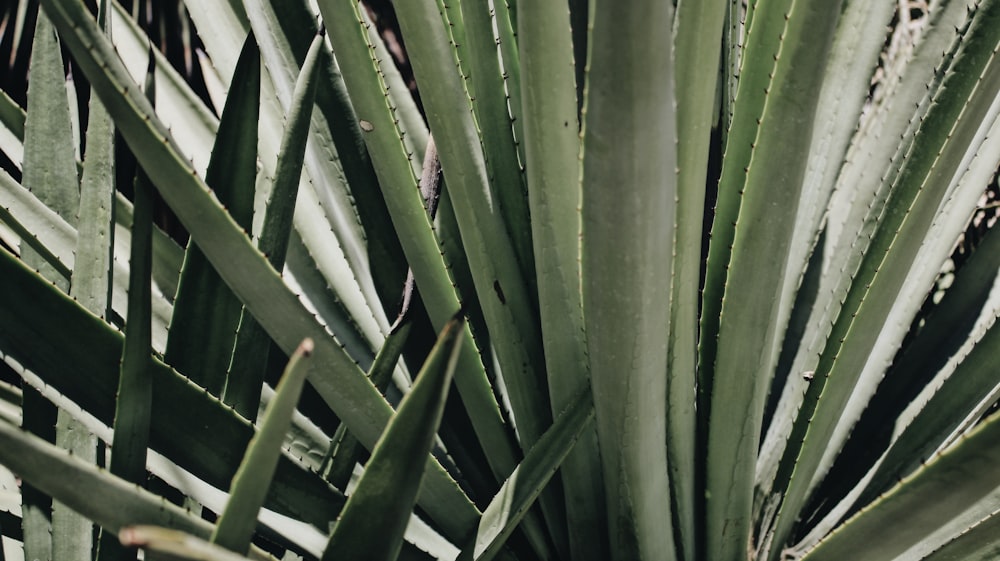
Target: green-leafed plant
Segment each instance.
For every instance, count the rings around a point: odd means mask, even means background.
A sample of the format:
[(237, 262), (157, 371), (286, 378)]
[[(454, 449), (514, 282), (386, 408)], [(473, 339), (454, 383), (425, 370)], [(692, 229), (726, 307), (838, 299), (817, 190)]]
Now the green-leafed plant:
[[(392, 8), (406, 47), (378, 32), (367, 6), (354, 0), (259, 0), (184, 3), (205, 52), (197, 59), (209, 95), (202, 99), (115, 1), (42, 0), (34, 31), (23, 30), (27, 1), (3, 15), (32, 52), (26, 108), (0, 94), (0, 148), (12, 165), (0, 175), (0, 480), (0, 559), (110, 560), (143, 556), (147, 559), (463, 559), (684, 560), (995, 559), (1000, 551), (1000, 327), (1000, 234), (996, 230), (1000, 128), (1000, 0), (937, 0), (921, 7), (891, 0), (395, 1)], [(161, 229), (156, 194), (191, 235), (185, 247)], [(84, 104), (65, 75), (63, 52), (91, 90)], [(395, 65), (402, 56), (413, 70), (413, 89)]]

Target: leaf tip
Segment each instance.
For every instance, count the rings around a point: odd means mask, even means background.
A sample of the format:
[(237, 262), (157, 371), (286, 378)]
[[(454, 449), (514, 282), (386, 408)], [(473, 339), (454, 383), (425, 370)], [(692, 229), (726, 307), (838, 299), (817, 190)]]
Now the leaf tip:
[(314, 342), (311, 338), (305, 338), (300, 344), (298, 349), (303, 357), (309, 357), (313, 352), (315, 347)]

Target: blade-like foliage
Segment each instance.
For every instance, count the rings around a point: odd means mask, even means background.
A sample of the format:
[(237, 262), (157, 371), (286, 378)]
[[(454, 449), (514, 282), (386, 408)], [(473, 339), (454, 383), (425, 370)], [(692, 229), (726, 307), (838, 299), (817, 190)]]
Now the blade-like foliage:
[[(260, 557), (256, 544), (286, 558), (775, 561), (779, 559), (990, 559), (998, 551), (996, 457), (1000, 291), (996, 226), (1000, 219), (1000, 0), (916, 0), (432, 1), (274, 0), (104, 3), (96, 20), (91, 1), (44, 0), (0, 7), (0, 57), (12, 61), (0, 91), (0, 415), (36, 432), (1, 435), (0, 462), (26, 479), (19, 490), (0, 469), (0, 539), (31, 557), (90, 561), (94, 523), (118, 531), (149, 560)], [(94, 439), (108, 440), (113, 469), (149, 486), (145, 492), (78, 459), (108, 460)], [(284, 359), (306, 338), (314, 343), (307, 373), (293, 357), (291, 385), (279, 378)], [(151, 101), (140, 86), (152, 57), (158, 92)], [(132, 155), (156, 192), (133, 185)], [(182, 517), (163, 497), (192, 510)]]

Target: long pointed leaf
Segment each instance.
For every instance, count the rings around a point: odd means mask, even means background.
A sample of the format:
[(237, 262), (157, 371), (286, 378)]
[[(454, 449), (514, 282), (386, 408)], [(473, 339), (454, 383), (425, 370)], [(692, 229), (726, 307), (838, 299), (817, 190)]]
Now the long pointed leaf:
[(583, 296), (592, 383), (606, 492), (612, 559), (675, 559), (677, 554), (672, 525), (667, 454), (667, 345), (669, 322), (671, 260), (668, 253), (673, 244), (676, 192), (676, 135), (673, 96), (673, 65), (671, 27), (673, 12), (670, 2), (624, 3), (609, 1), (594, 3), (591, 15), (590, 47), (582, 139), (583, 231)]
[(245, 554), (249, 549), (259, 510), (263, 504), (279, 459), (284, 438), (290, 426), (295, 407), (305, 382), (308, 369), (307, 359), (313, 350), (313, 342), (306, 338), (293, 354), (271, 401), (257, 433), (251, 441), (239, 469), (234, 477), (229, 500), (219, 519), (210, 541), (232, 551)]
[[(548, 2), (530, 2), (525, 5), (517, 23), (518, 41), (513, 45), (513, 29), (501, 43), (508, 72), (508, 87), (521, 86), (511, 92), (511, 106), (516, 128), (521, 123), (524, 153), (529, 200), (540, 317), (552, 415), (568, 407), (572, 398), (590, 385), (580, 282), (580, 206), (579, 166), (580, 148), (576, 75), (575, 67), (585, 61), (574, 61), (570, 15), (564, 4)], [(562, 468), (571, 557), (583, 560), (606, 559), (611, 551), (605, 533), (589, 531), (606, 517), (604, 479), (594, 458), (599, 456), (596, 433), (589, 433), (568, 457)], [(496, 7), (497, 23), (501, 36), (510, 22), (504, 17), (510, 15), (505, 7)], [(523, 121), (516, 119), (523, 109)]]
[[(6, 251), (0, 251), (0, 275), (11, 288), (0, 292), (0, 341), (0, 345), (6, 353), (43, 378), (46, 383), (108, 425), (113, 421), (118, 367), (122, 352), (122, 334), (85, 310)], [(250, 424), (158, 360), (149, 362), (153, 393), (158, 397), (151, 403), (151, 446), (217, 488), (226, 488), (253, 433)], [(342, 504), (342, 497), (314, 475), (285, 457), (279, 466), (274, 483), (283, 489), (275, 494), (281, 501), (269, 501), (269, 508), (323, 526), (333, 519)], [(55, 340), (75, 340), (76, 345), (58, 347)], [(56, 334), (51, 338), (36, 335), (46, 331)], [(183, 404), (184, 414), (176, 414), (177, 404)], [(205, 426), (213, 427), (212, 431), (203, 430)]]
[[(138, 95), (111, 47), (100, 35), (81, 2), (46, 0), (44, 6), (54, 20), (77, 59), (155, 184), (225, 280), (280, 346), (289, 351), (304, 338), (311, 337), (316, 343), (315, 364), (324, 371), (324, 376), (312, 376), (310, 380), (324, 398), (366, 445), (373, 445), (390, 414), (390, 407), (365, 378), (363, 373), (316, 321), (227, 214), (221, 209), (170, 139), (168, 131), (153, 113), (145, 99)], [(449, 535), (460, 536), (472, 530), (476, 510), (451, 478), (434, 462), (421, 501)]]
[(461, 351), (461, 336), (464, 320), (460, 315), (452, 320), (443, 331), (409, 394), (405, 397), (375, 448), (362, 476), (344, 508), (322, 557), (324, 561), (344, 559), (392, 561), (399, 552), (405, 528), (416, 500), (417, 492), (424, 474), (425, 457), (429, 452), (443, 412), (447, 391)]
[[(266, 212), (257, 246), (276, 270), (284, 269), (292, 228), (292, 220), (296, 202), (316, 88), (318, 63), (324, 38), (321, 33), (315, 37), (307, 55), (294, 91)], [(232, 363), (232, 370), (226, 382), (223, 400), (251, 419), (255, 416), (271, 344), (266, 332), (249, 313), (244, 312), (236, 339), (236, 348)]]
[(562, 463), (585, 431), (590, 430), (590, 422), (593, 418), (594, 412), (591, 394), (585, 390), (567, 410), (563, 412), (529, 452), (484, 510), (472, 548), (472, 556), (477, 561), (489, 561), (495, 556)]
[(893, 490), (855, 516), (804, 556), (804, 561), (820, 561), (851, 558), (861, 561), (893, 558), (935, 529), (963, 511), (977, 498), (1000, 486), (1000, 470), (995, 469), (1000, 457), (1000, 422), (994, 417), (953, 447), (930, 462), (923, 468), (897, 485)]
[[(24, 142), (23, 183), (38, 199), (70, 224), (75, 224), (79, 203), (79, 181), (75, 164), (76, 145), (73, 141), (72, 113), (69, 104), (60, 45), (53, 26), (43, 14), (38, 14), (32, 44), (28, 90), (28, 112), (25, 119)], [(54, 545), (49, 525), (53, 507), (50, 499), (41, 496), (29, 486), (22, 491), (25, 553), (27, 557), (44, 559), (53, 555)], [(60, 416), (55, 407), (32, 389), (27, 389), (22, 403), (24, 427), (38, 434), (58, 439), (58, 431), (52, 432)], [(69, 290), (68, 277), (63, 275), (29, 247), (22, 249), (22, 258), (65, 291)], [(65, 428), (65, 412), (63, 422), (58, 424)]]
[[(196, 241), (191, 241), (188, 246), (181, 272), (164, 360), (215, 395), (221, 396), (232, 357), (234, 342), (242, 305), (211, 265)], [(260, 93), (260, 60), (254, 39), (251, 34), (246, 40), (233, 77), (240, 87), (232, 88), (226, 102), (205, 180), (236, 222), (246, 230), (250, 229), (253, 213), (254, 190), (257, 167), (257, 135)]]

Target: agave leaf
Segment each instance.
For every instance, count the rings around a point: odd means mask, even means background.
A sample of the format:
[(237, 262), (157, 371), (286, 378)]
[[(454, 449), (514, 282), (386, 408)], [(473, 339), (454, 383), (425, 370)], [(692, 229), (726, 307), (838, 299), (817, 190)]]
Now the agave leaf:
[[(153, 189), (144, 173), (139, 169), (134, 182), (134, 208), (131, 251), (129, 262), (129, 300), (120, 371), (115, 400), (114, 437), (110, 466), (111, 473), (137, 485), (143, 480), (146, 472), (146, 454), (149, 443), (150, 411), (153, 398), (149, 364), (151, 357), (151, 270), (152, 252), (151, 247), (153, 212)], [(156, 94), (152, 65), (147, 76), (146, 93), (151, 98)]]
[[(79, 206), (79, 180), (75, 163), (78, 144), (74, 142), (73, 123), (59, 42), (54, 28), (43, 13), (36, 19), (30, 60), (31, 76), (27, 91), (28, 113), (25, 119), (24, 138), (23, 184), (43, 203), (70, 224), (76, 223)], [(29, 485), (22, 489), (21, 495), (24, 524), (24, 549), (26, 557), (44, 559), (52, 556), (56, 548), (52, 524), (54, 506), (51, 499)], [(71, 430), (70, 421), (36, 391), (28, 388), (22, 400), (22, 427), (55, 443), (60, 435), (60, 429)], [(22, 259), (65, 291), (69, 291), (69, 276), (61, 274), (28, 246), (21, 250)], [(60, 524), (70, 522), (73, 515), (60, 508)], [(58, 548), (61, 553), (74, 554), (73, 548), (62, 542)]]
[[(75, 229), (61, 217), (42, 203), (36, 196), (12, 179), (6, 172), (0, 171), (0, 218), (21, 236), (23, 242), (68, 279), (77, 266), (75, 252), (78, 241)], [(154, 276), (161, 278), (169, 277), (171, 268), (176, 278), (175, 263), (179, 262), (174, 251), (180, 249), (157, 227), (154, 231)], [(131, 226), (131, 203), (126, 204), (119, 193), (114, 212), (117, 222), (114, 237), (117, 251), (128, 253), (131, 236), (125, 226)], [(114, 312), (121, 314), (126, 314), (128, 267), (123, 263), (115, 259), (112, 291)], [(153, 341), (156, 349), (162, 349), (166, 334), (166, 327), (172, 307), (160, 293), (153, 301), (154, 321)]]
[[(114, 242), (114, 217), (116, 193), (114, 177), (114, 133), (113, 122), (98, 98), (94, 96), (90, 99), (86, 136), (86, 151), (81, 182), (81, 195), (74, 266), (70, 294), (92, 312), (103, 317), (109, 317), (111, 309)], [(107, 14), (107, 1), (101, 1), (101, 14)]]
[[(355, 465), (361, 461), (363, 452), (356, 438), (346, 430), (345, 426), (341, 425), (336, 433), (330, 446), (330, 458), (324, 473), (326, 478), (338, 489), (346, 489)], [(395, 364), (399, 361), (404, 346), (412, 328), (412, 324), (405, 320), (396, 325), (390, 333), (375, 359), (368, 373), (368, 377), (379, 391), (384, 393), (390, 381)]]
[(675, 77), (677, 112), (677, 215), (673, 245), (674, 264), (671, 277), (670, 337), (668, 344), (668, 435), (667, 440), (673, 510), (676, 514), (674, 521), (680, 530), (682, 556), (693, 556), (695, 551), (695, 404), (698, 316), (703, 231), (703, 220), (711, 131), (717, 124), (717, 94), (719, 75), (703, 70), (716, 65), (720, 57), (726, 5), (718, 0), (709, 2), (682, 0), (678, 5), (674, 21)]
[(247, 557), (236, 554), (224, 548), (187, 533), (181, 531), (153, 526), (129, 526), (121, 529), (118, 536), (123, 546), (141, 548), (144, 552), (144, 558), (153, 561), (248, 561)]
[(865, 504), (876, 498), (879, 492), (900, 476), (910, 472), (915, 468), (913, 464), (931, 455), (964, 420), (967, 414), (1000, 384), (1000, 377), (994, 368), (1000, 358), (1000, 329), (995, 324), (998, 310), (994, 309), (992, 325), (980, 334), (968, 356), (964, 357), (954, 371), (926, 403), (919, 414), (896, 439), (886, 453), (868, 487), (867, 491), (859, 500)]
[[(954, 176), (948, 179), (948, 191), (932, 223), (927, 229), (922, 246), (907, 274), (898, 299), (892, 308), (855, 389), (848, 401), (814, 481), (815, 486), (819, 475), (826, 472), (853, 427), (854, 423), (883, 379), (883, 373), (894, 360), (897, 349), (903, 344), (907, 331), (904, 327), (914, 323), (924, 302), (922, 296), (932, 291), (942, 267), (948, 260), (954, 249), (954, 240), (959, 239), (968, 225), (969, 217), (974, 214), (982, 197), (982, 185), (988, 184), (1000, 160), (1000, 100), (995, 100), (974, 138), (970, 141), (960, 164), (955, 169)], [(968, 318), (976, 317), (975, 312), (969, 311)]]
[[(160, 51), (154, 49), (155, 65), (155, 77), (157, 88), (155, 104), (157, 116), (165, 123), (184, 156), (185, 160), (193, 164), (194, 168), (203, 173), (209, 161), (218, 121), (214, 114), (198, 99), (184, 79)], [(142, 84), (149, 64), (149, 46), (151, 42), (136, 20), (117, 2), (112, 2), (109, 14), (112, 38), (115, 50), (135, 83)], [(246, 33), (241, 33), (233, 48), (238, 50)], [(222, 35), (220, 25), (210, 35), (214, 38)]]
[[(118, 366), (122, 353), (122, 335), (106, 324), (87, 312), (4, 250), (0, 255), (0, 269), (12, 290), (0, 291), (0, 303), (6, 312), (0, 316), (0, 343), (5, 352), (39, 375), (48, 384), (108, 425), (112, 423)], [(149, 363), (154, 399), (151, 410), (151, 446), (197, 476), (220, 488), (226, 488), (253, 433), (250, 424), (158, 360)], [(268, 502), (270, 507), (322, 526), (334, 518), (342, 502), (339, 494), (287, 458), (282, 460), (275, 478), (275, 501)], [(67, 347), (57, 347), (54, 338), (35, 336), (45, 330), (77, 344)], [(175, 413), (178, 407), (184, 411), (183, 415)]]
[(263, 504), (281, 454), (282, 443), (287, 432), (308, 372), (308, 358), (314, 347), (312, 340), (306, 339), (299, 346), (292, 356), (256, 434), (250, 443), (230, 488), (230, 498), (216, 525), (210, 541), (232, 551), (245, 554), (249, 549), (259, 510)]
[(54, 270), (64, 277), (69, 279), (75, 260), (74, 252), (76, 241), (76, 233), (71, 225), (24, 187), (16, 182), (6, 171), (0, 169), (0, 217), (22, 240), (22, 247), (29, 247)]
[(23, 160), (23, 143), (25, 114), (18, 104), (12, 100), (6, 92), (0, 89), (0, 128), (0, 149), (11, 161), (15, 166), (20, 167)]
[(831, 56), (826, 66), (825, 76), (817, 105), (816, 123), (814, 127), (800, 204), (796, 219), (795, 231), (815, 233), (793, 237), (789, 253), (788, 272), (782, 290), (782, 310), (779, 314), (779, 326), (786, 323), (800, 278), (795, 272), (804, 272), (807, 259), (821, 229), (821, 225), (839, 170), (838, 166), (843, 162), (871, 86), (871, 79), (885, 43), (884, 34), (896, 8), (891, 2), (872, 3), (847, 0), (841, 13), (830, 50)]
[[(463, 20), (468, 29), (466, 36), (469, 60), (463, 62), (469, 69), (467, 83), (475, 89), (472, 102), (480, 132), (490, 184), (497, 197), (501, 213), (526, 282), (528, 295), (536, 300), (535, 272), (525, 178), (519, 160), (511, 115), (508, 109), (508, 97), (504, 90), (504, 79), (497, 50), (490, 7), (484, 2), (463, 2), (461, 6)], [(504, 6), (492, 8), (504, 10)]]
[[(130, 482), (141, 485), (145, 480), (147, 452), (150, 440), (151, 408), (153, 397), (149, 365), (152, 351), (151, 302), (152, 239), (153, 221), (153, 189), (144, 173), (137, 169), (134, 183), (134, 197), (132, 234), (129, 267), (128, 303), (125, 334), (115, 401), (114, 428), (109, 468), (112, 474)], [(111, 532), (101, 532), (97, 555), (98, 561), (113, 561), (129, 559), (129, 554), (123, 550)], [(155, 99), (154, 60), (150, 55), (150, 65), (145, 86), (145, 94), (151, 99)]]
[[(739, 212), (735, 215), (716, 214), (709, 255), (731, 252), (723, 269), (715, 269), (720, 263), (709, 263), (710, 274), (725, 276), (724, 301), (711, 303), (706, 280), (704, 328), (716, 320), (708, 314), (719, 313), (717, 335), (710, 330), (701, 331), (705, 375), (710, 377), (706, 464), (706, 513), (707, 557), (729, 559), (745, 553), (750, 534), (753, 480), (767, 386), (777, 361), (779, 302), (804, 175), (818, 97), (823, 79), (822, 73), (810, 69), (824, 68), (840, 10), (840, 2), (817, 4), (793, 2), (788, 5), (760, 4), (753, 14), (743, 72), (760, 72), (764, 84), (740, 83), (719, 189), (719, 202), (735, 197)], [(741, 105), (740, 93), (759, 85), (760, 92), (749, 91), (750, 105)], [(716, 239), (716, 228), (732, 233), (730, 251), (725, 234)], [(763, 32), (761, 43), (753, 41)], [(759, 107), (754, 101), (762, 94)]]
[[(343, 120), (326, 120), (327, 111), (312, 113), (313, 128), (305, 152), (305, 172), (300, 191), (315, 190), (322, 207), (311, 209), (327, 227), (322, 230), (323, 241), (313, 246), (315, 254), (336, 242), (348, 263), (349, 275), (341, 274), (330, 278), (347, 307), (363, 326), (373, 347), (389, 324), (380, 310), (377, 295), (372, 285), (364, 253), (364, 237), (359, 228), (357, 216), (351, 211), (351, 199), (345, 187), (335, 141), (343, 142), (344, 133), (332, 130)], [(293, 0), (275, 7), (259, 2), (250, 2), (246, 13), (240, 3), (226, 3), (210, 6), (190, 1), (189, 7), (199, 28), (216, 30), (221, 26), (226, 26), (225, 35), (238, 30), (243, 34), (252, 27), (246, 23), (249, 16), (256, 35), (262, 42), (262, 55), (266, 71), (263, 83), (261, 112), (262, 130), (275, 132), (261, 135), (259, 155), (266, 174), (275, 170), (275, 156), (280, 153), (279, 141), (296, 78), (299, 74), (297, 61), (303, 59), (309, 43), (307, 29), (315, 29), (314, 16), (302, 14), (301, 0)], [(218, 40), (206, 44), (214, 61), (232, 60), (232, 45)], [(323, 48), (319, 67), (321, 83), (333, 83), (331, 61)], [(297, 229), (313, 226), (300, 211), (295, 218)], [(225, 65), (222, 78), (231, 84), (232, 76)], [(318, 88), (322, 101), (328, 101), (325, 88)], [(343, 151), (357, 150), (357, 144), (347, 143)], [(260, 232), (261, 225), (257, 220), (253, 231)], [(291, 45), (300, 45), (297, 54)]]
[[(404, 37), (408, 40), (410, 61), (424, 97), (424, 104), (461, 235), (461, 240), (503, 378), (522, 448), (529, 450), (552, 421), (547, 401), (542, 344), (531, 295), (503, 216), (497, 209), (502, 203), (492, 188), (464, 81), (451, 63), (455, 56), (449, 47), (445, 23), (433, 5), (421, 2), (396, 2), (396, 9)], [(556, 495), (544, 494), (539, 502), (558, 545), (566, 542), (564, 524), (555, 514), (561, 509)], [(461, 26), (452, 24), (452, 33)]]
[[(913, 50), (903, 76), (893, 75), (883, 83), (887, 91), (853, 140), (830, 202), (830, 212), (821, 258), (825, 272), (818, 288), (790, 368), (789, 382), (772, 417), (775, 421), (771, 426), (762, 448), (762, 462), (759, 471), (763, 480), (773, 479), (805, 390), (800, 374), (816, 370), (819, 358), (862, 256), (868, 248), (868, 241), (881, 216), (888, 190), (902, 158), (912, 141), (916, 126), (927, 109), (927, 87), (940, 88), (941, 75), (934, 73), (967, 16), (966, 1), (952, 1), (931, 12), (926, 30)], [(901, 142), (885, 142), (887, 138), (900, 138)]]
[(995, 558), (1000, 551), (1000, 544), (997, 537), (1000, 533), (1000, 514), (993, 512), (986, 518), (963, 532), (923, 559), (929, 561), (961, 560), (968, 561), (988, 561)]
[[(869, 92), (873, 75), (886, 40), (884, 36), (896, 7), (889, 2), (873, 4), (863, 2), (847, 1), (842, 11), (831, 48), (819, 101), (802, 193), (796, 218), (795, 232), (813, 233), (795, 236), (790, 245), (787, 269), (782, 288), (778, 324), (784, 335), (778, 367), (772, 386), (786, 391), (799, 386), (800, 373), (815, 368), (815, 364), (793, 367), (791, 361), (803, 340), (806, 318), (814, 309), (817, 298), (815, 283), (802, 281), (805, 275), (818, 276), (824, 264), (822, 246), (829, 237), (823, 225), (828, 204)], [(773, 390), (768, 397), (765, 415), (769, 439), (775, 438), (775, 431), (790, 424), (781, 421), (794, 415), (783, 413), (773, 414), (783, 392)], [(776, 454), (765, 452), (758, 461), (758, 483), (769, 487), (777, 466)], [(810, 253), (817, 255), (810, 264)]]
[[(164, 358), (167, 362), (214, 395), (221, 397), (233, 353), (233, 347), (243, 306), (213, 268), (196, 242), (191, 241), (188, 245), (180, 275)], [(260, 94), (260, 67), (259, 54), (253, 36), (246, 38), (234, 75), (240, 86), (233, 89), (226, 101), (205, 179), (234, 220), (245, 230), (249, 230), (252, 224), (255, 180), (257, 169), (257, 135)]]
[(443, 331), (409, 394), (403, 400), (376, 446), (362, 476), (344, 508), (322, 556), (323, 561), (348, 558), (393, 561), (400, 550), (405, 529), (415, 502), (420, 482), (424, 475), (423, 460), (429, 452), (443, 412), (446, 395), (462, 349), (461, 337), (464, 320), (458, 315)]
[[(554, 415), (568, 407), (572, 398), (588, 386), (589, 370), (580, 286), (580, 214), (574, 211), (580, 204), (579, 169), (580, 148), (576, 75), (573, 68), (573, 44), (566, 7), (552, 3), (532, 2), (523, 6), (518, 30), (518, 42), (514, 44), (512, 31), (504, 38), (506, 9), (496, 9), (509, 88), (520, 85), (511, 95), (512, 116), (519, 124), (518, 111), (523, 111), (523, 141), (532, 229), (533, 252), (535, 257), (540, 321), (544, 340), (544, 351), (551, 411)], [(583, 530), (599, 526), (605, 515), (604, 484), (599, 465), (592, 460), (599, 453), (596, 434), (588, 433), (562, 466), (571, 556), (581, 559), (606, 559), (610, 552), (604, 533)]]
[(59, 40), (51, 23), (43, 15), (37, 18), (31, 59), (32, 75), (28, 96), (28, 110), (25, 123), (24, 185), (70, 224), (76, 224), (76, 213), (79, 207), (79, 180), (75, 163), (71, 118), (65, 87), (65, 78)]
[[(817, 510), (824, 514), (858, 482), (879, 456), (941, 385), (952, 373), (958, 357), (966, 355), (996, 315), (998, 307), (994, 287), (999, 258), (990, 248), (999, 242), (987, 235), (966, 263), (955, 273), (954, 281), (935, 310), (925, 317), (919, 332), (898, 356), (894, 356), (902, 343), (904, 329), (883, 328), (880, 339), (862, 374), (862, 381), (846, 407), (833, 441), (845, 443), (841, 451), (826, 452), (836, 460), (825, 458), (819, 472), (838, 474), (824, 480), (816, 493), (825, 497), (826, 507)], [(967, 170), (957, 176), (954, 189), (927, 233), (924, 244), (901, 291), (903, 295), (890, 314), (887, 325), (909, 326), (924, 300), (916, 294), (925, 294), (948, 256), (982, 194), (981, 186), (989, 181), (995, 171), (1000, 145), (1000, 120), (995, 119), (991, 127), (988, 118), (980, 132), (986, 137), (979, 147)], [(830, 527), (819, 524), (809, 533), (817, 539), (829, 531)], [(872, 378), (884, 371), (885, 375), (872, 389), (873, 382), (864, 383), (865, 377)], [(849, 430), (852, 436), (841, 435)], [(1000, 111), (1000, 101), (994, 104)]]
[(483, 513), (470, 551), (463, 552), (477, 561), (489, 561), (495, 556), (572, 449), (585, 431), (589, 430), (594, 411), (590, 392), (584, 390), (567, 411), (563, 412), (529, 452), (512, 474), (504, 483)]
[[(294, 284), (301, 288), (301, 295), (309, 300), (325, 323), (341, 343), (353, 359), (362, 367), (369, 367), (374, 358), (366, 335), (331, 286), (327, 276), (346, 271), (346, 261), (334, 255), (338, 251), (333, 247), (329, 247), (319, 255), (315, 255), (310, 252), (309, 247), (314, 247), (311, 242), (307, 245), (297, 230), (293, 230), (289, 245), (285, 278), (294, 280)], [(298, 208), (308, 208), (310, 202), (315, 202), (308, 191), (301, 191), (299, 195), (303, 200)], [(322, 222), (316, 222), (316, 229), (327, 229)], [(303, 231), (304, 236), (309, 237), (309, 231)]]
[[(921, 245), (920, 233), (929, 227), (972, 140), (976, 136), (1000, 89), (1000, 64), (994, 55), (1000, 36), (1000, 2), (982, 2), (973, 16), (960, 48), (930, 109), (920, 125), (920, 134), (887, 202), (887, 216), (875, 233), (818, 365), (815, 381), (810, 386), (790, 441), (803, 443), (801, 448), (790, 447), (783, 460), (784, 468), (779, 473), (779, 489), (787, 489), (776, 527), (777, 543), (785, 541), (794, 522), (792, 513), (801, 508), (838, 417), (877, 339), (876, 335), (886, 319)], [(790, 476), (787, 488), (781, 481)]]
[(662, 257), (663, 248), (672, 248), (676, 207), (676, 134), (673, 101), (673, 54), (671, 33), (665, 33), (673, 21), (672, 4), (659, 2), (631, 3), (598, 2), (591, 11), (588, 67), (582, 139), (583, 236), (583, 297), (594, 400), (604, 476), (612, 557), (619, 559), (673, 559), (678, 555), (672, 527), (666, 444), (667, 350), (669, 319), (671, 261)]
[[(328, 375), (311, 379), (316, 389), (366, 445), (373, 445), (379, 431), (390, 415), (390, 408), (356, 366), (288, 289), (247, 237), (211, 196), (206, 186), (179, 154), (162, 123), (157, 119), (146, 101), (127, 85), (132, 83), (111, 48), (96, 30), (96, 26), (80, 2), (45, 4), (91, 82), (106, 104), (127, 141), (160, 191), (225, 280), (280, 346), (289, 351), (301, 338), (312, 337), (316, 343), (316, 362)], [(475, 510), (451, 478), (434, 462), (428, 478), (427, 491), (422, 502), (448, 535), (461, 535), (470, 530)]]
[[(392, 109), (385, 96), (379, 68), (371, 58), (367, 28), (359, 6), (339, 1), (321, 1), (320, 6), (358, 118), (395, 226), (432, 324), (439, 330), (460, 307), (458, 296), (450, 278), (417, 186), (416, 178), (410, 165), (411, 155), (406, 152)], [(466, 327), (463, 351), (456, 381), (457, 387), (497, 479), (504, 479), (516, 465), (516, 452), (503, 424), (503, 418), (488, 381), (470, 330)]]
[[(0, 450), (0, 462), (47, 493), (59, 497), (63, 502), (112, 532), (128, 524), (149, 523), (181, 529), (193, 534), (207, 537), (211, 531), (210, 524), (161, 498), (131, 483), (110, 475), (105, 471), (5, 422), (0, 421), (0, 441), (4, 442)], [(94, 496), (100, 496), (102, 500), (94, 500)]]
[(978, 498), (1000, 486), (1000, 474), (995, 466), (1000, 457), (1000, 424), (994, 416), (954, 446), (902, 481), (886, 494), (853, 517), (805, 555), (804, 561), (822, 561), (828, 559), (857, 559), (862, 561), (893, 558), (963, 511)]
[[(258, 245), (276, 271), (284, 269), (292, 228), (292, 221), (312, 114), (317, 80), (317, 64), (323, 44), (323, 35), (317, 34), (307, 55), (293, 95), (266, 211)], [(225, 387), (224, 400), (241, 412), (252, 413), (256, 411), (270, 347), (270, 340), (266, 332), (248, 313), (244, 313), (240, 325), (232, 371)]]
[[(512, 1), (494, 3), (492, 12), (496, 28), (498, 46), (503, 72), (503, 77), (508, 99), (508, 106), (514, 132), (515, 139), (524, 139), (522, 106), (521, 99), (521, 75), (520, 58), (517, 37), (516, 21), (512, 20), (511, 13), (514, 9)], [(522, 164), (526, 161), (523, 141), (518, 141), (517, 146), (519, 159)]]

